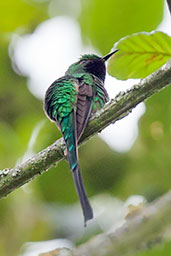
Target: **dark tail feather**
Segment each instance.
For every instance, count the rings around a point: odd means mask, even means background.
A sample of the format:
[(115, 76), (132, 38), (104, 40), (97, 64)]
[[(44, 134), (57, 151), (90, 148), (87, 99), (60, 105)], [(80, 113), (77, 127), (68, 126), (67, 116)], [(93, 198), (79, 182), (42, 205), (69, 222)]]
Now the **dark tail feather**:
[(73, 177), (75, 185), (79, 199), (81, 204), (84, 217), (84, 224), (86, 227), (86, 222), (91, 219), (93, 218), (93, 212), (89, 202), (86, 194), (84, 188), (81, 175), (80, 168), (78, 164), (75, 169), (71, 172), (73, 172)]
[(77, 138), (76, 131), (77, 133), (76, 124), (76, 120), (75, 116), (76, 114), (73, 110), (67, 118), (70, 118), (68, 119), (63, 118), (63, 120), (60, 126), (65, 128), (63, 132), (64, 139), (67, 147), (67, 156), (69, 164), (73, 174), (73, 177), (76, 189), (81, 205), (84, 217), (84, 221), (85, 227), (87, 221), (93, 218), (93, 212), (85, 192), (83, 184), (79, 165), (78, 153), (77, 144)]

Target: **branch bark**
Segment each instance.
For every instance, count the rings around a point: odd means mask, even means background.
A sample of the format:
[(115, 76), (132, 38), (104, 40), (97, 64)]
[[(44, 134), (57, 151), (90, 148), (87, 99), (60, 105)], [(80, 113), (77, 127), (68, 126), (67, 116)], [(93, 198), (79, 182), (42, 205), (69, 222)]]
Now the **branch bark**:
[[(171, 63), (170, 61), (158, 70), (132, 87), (132, 88), (125, 92), (121, 92), (112, 100), (100, 111), (95, 114), (91, 119), (81, 139), (80, 143), (84, 142), (102, 130), (109, 125), (121, 119), (130, 113), (134, 107), (148, 98), (152, 95), (156, 93), (171, 84)], [(65, 147), (63, 140), (60, 139), (42, 151), (36, 154), (25, 162), (19, 165), (12, 169), (7, 168), (1, 171), (0, 172), (0, 198), (4, 197), (17, 188), (28, 182), (35, 177), (48, 169), (64, 158), (64, 154), (63, 154)]]
[(143, 209), (140, 213), (130, 219), (127, 220), (125, 224), (116, 230), (111, 230), (110, 232), (98, 235), (90, 240), (86, 243), (72, 250), (66, 249), (59, 249), (46, 253), (40, 254), (40, 256), (63, 256), (61, 255), (70, 256), (111, 256), (115, 255), (120, 256), (131, 256), (140, 251), (150, 249), (158, 243), (162, 242), (163, 239), (165, 239), (164, 234), (165, 232), (171, 224), (171, 191), (165, 195), (158, 199), (153, 203), (147, 207)]

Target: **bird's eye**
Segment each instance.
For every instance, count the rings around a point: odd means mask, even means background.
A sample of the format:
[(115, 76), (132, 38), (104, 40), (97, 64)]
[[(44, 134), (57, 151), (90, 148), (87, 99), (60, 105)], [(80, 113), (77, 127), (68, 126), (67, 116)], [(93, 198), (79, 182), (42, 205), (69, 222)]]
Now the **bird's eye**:
[(84, 64), (86, 63), (86, 60), (82, 60), (81, 63)]

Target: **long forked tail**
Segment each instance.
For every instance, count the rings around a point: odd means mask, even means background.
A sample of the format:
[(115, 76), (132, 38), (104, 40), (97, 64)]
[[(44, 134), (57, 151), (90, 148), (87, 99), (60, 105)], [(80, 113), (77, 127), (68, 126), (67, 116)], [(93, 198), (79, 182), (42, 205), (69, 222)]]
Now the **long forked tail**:
[(73, 176), (74, 182), (77, 192), (82, 208), (83, 213), (84, 217), (84, 224), (86, 227), (86, 222), (91, 219), (93, 218), (93, 212), (90, 204), (84, 189), (79, 165), (77, 165), (75, 169), (73, 171)]
[(77, 144), (76, 125), (75, 114), (73, 110), (70, 115), (63, 119), (61, 123), (61, 128), (64, 138), (67, 148), (67, 156), (70, 167), (71, 171), (72, 170), (74, 182), (76, 189), (81, 205), (84, 217), (84, 221), (85, 227), (87, 221), (93, 218), (93, 212), (88, 199), (85, 191), (84, 188), (82, 179), (79, 164), (78, 153)]

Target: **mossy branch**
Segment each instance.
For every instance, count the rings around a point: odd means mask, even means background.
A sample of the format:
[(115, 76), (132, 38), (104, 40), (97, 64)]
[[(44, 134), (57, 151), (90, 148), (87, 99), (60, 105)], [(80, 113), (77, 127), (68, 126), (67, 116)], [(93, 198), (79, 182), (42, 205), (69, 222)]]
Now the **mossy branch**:
[[(171, 84), (171, 63), (170, 61), (158, 70), (132, 87), (132, 88), (125, 92), (120, 93), (112, 100), (100, 111), (95, 114), (91, 119), (81, 139), (80, 143), (84, 142), (94, 135), (103, 130), (104, 128), (129, 114), (135, 106), (142, 102), (154, 94)], [(4, 197), (17, 188), (28, 182), (35, 177), (48, 169), (64, 158), (63, 152), (65, 148), (64, 144), (62, 139), (60, 139), (42, 151), (36, 154), (25, 162), (19, 165), (12, 169), (7, 168), (1, 171), (0, 172), (0, 198)]]
[(113, 255), (122, 256), (132, 256), (141, 251), (145, 250), (149, 250), (157, 244), (162, 242), (163, 240), (167, 240), (167, 236), (165, 234), (171, 224), (171, 191), (165, 195), (158, 199), (153, 203), (146, 207), (136, 215), (129, 218), (124, 225), (119, 228), (115, 230), (110, 230), (110, 232), (101, 234), (96, 236), (87, 242), (72, 250), (68, 249), (57, 249), (53, 251), (46, 253), (39, 254), (41, 256), (58, 256), (62, 255), (69, 256), (115, 256)]

